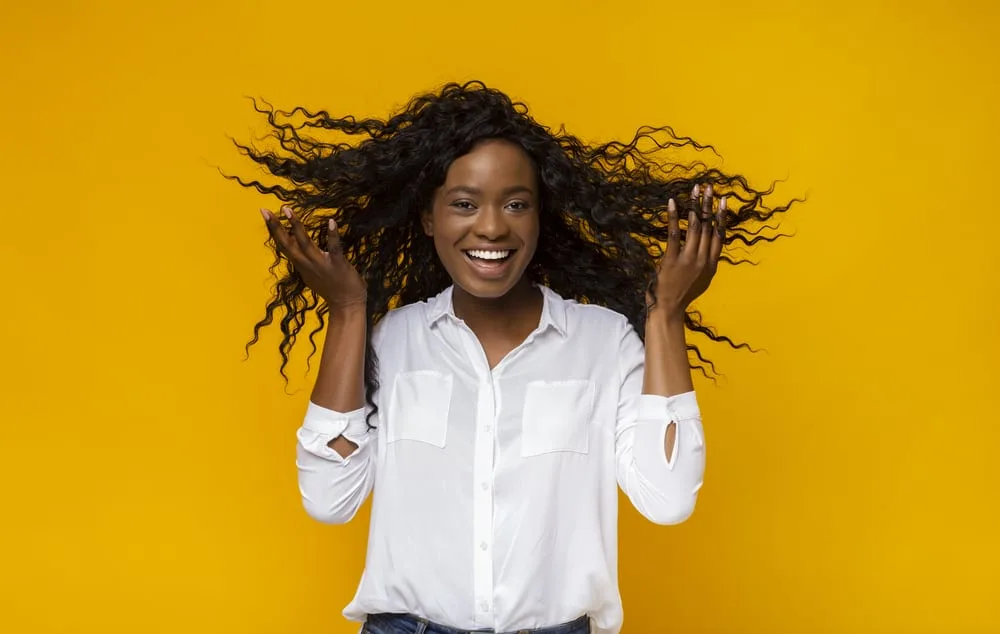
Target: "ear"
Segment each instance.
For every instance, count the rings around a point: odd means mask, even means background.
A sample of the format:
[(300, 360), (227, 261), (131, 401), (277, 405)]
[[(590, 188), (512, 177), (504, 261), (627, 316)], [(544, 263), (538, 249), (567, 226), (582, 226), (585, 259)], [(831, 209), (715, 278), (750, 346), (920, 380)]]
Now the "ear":
[(425, 235), (432, 238), (434, 234), (433, 229), (433, 213), (431, 207), (422, 212), (421, 217), (421, 221)]

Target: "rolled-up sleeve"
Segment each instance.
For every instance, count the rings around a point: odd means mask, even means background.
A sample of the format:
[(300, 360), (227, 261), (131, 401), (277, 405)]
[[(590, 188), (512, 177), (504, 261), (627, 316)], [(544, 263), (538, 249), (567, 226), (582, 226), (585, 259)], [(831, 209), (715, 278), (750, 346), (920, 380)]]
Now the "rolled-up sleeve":
[[(616, 432), (617, 477), (619, 485), (639, 512), (649, 520), (659, 524), (676, 524), (684, 521), (693, 513), (705, 471), (705, 447), (701, 417), (695, 393), (690, 392), (670, 397), (642, 394), (645, 354), (643, 344), (632, 327), (628, 326), (620, 344), (621, 387)], [(676, 424), (675, 442), (670, 456), (665, 455), (665, 439), (670, 424)]]
[[(374, 482), (377, 433), (368, 427), (365, 408), (343, 413), (324, 408), (309, 402), (303, 423), (297, 432), (297, 456), (298, 482), (304, 508), (311, 517), (325, 523), (345, 523), (354, 517), (370, 493)], [(345, 458), (329, 446), (330, 441), (342, 435), (358, 446), (353, 453)]]

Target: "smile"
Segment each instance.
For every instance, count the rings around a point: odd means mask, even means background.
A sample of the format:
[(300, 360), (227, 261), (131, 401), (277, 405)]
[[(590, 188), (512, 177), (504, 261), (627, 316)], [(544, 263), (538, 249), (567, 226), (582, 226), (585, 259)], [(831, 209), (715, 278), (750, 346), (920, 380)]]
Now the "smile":
[(513, 250), (506, 249), (508, 250), (469, 250), (465, 251), (467, 256), (473, 259), (489, 261), (501, 261), (507, 259), (513, 252)]
[(515, 249), (470, 249), (463, 251), (466, 259), (474, 275), (484, 281), (491, 282), (504, 279), (512, 269), (514, 260), (512, 256), (516, 251)]

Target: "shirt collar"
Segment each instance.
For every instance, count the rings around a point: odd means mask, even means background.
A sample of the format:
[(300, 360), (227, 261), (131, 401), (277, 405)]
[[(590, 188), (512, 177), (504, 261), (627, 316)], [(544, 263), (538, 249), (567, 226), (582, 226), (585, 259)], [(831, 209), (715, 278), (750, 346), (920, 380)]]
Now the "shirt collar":
[[(564, 337), (568, 335), (566, 301), (554, 291), (543, 285), (537, 284), (543, 295), (543, 307), (539, 326), (543, 329), (551, 327)], [(453, 285), (428, 300), (426, 315), (429, 328), (434, 326), (437, 322), (446, 317), (458, 318), (454, 315), (452, 298), (454, 286)]]
[(542, 291), (544, 300), (540, 324), (543, 328), (550, 326), (555, 329), (558, 333), (564, 337), (568, 336), (566, 301), (558, 294), (547, 287), (539, 284), (538, 288)]
[(429, 327), (435, 325), (438, 321), (447, 316), (455, 317), (452, 308), (452, 302), (453, 286), (449, 286), (442, 292), (428, 300), (426, 314)]

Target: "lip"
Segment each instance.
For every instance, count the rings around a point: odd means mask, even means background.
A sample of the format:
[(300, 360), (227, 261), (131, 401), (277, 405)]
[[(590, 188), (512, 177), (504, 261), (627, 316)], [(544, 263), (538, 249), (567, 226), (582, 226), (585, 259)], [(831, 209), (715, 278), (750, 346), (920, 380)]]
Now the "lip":
[(481, 245), (466, 247), (462, 247), (460, 250), (464, 252), (481, 250), (482, 251), (516, 251), (518, 248), (511, 246), (505, 246), (494, 244), (487, 244), (485, 245)]
[[(486, 280), (495, 280), (503, 278), (511, 268), (516, 253), (516, 249), (510, 249), (512, 252), (510, 256), (500, 264), (489, 264), (483, 261), (471, 258), (467, 252), (468, 250), (480, 250), (474, 248), (463, 250), (463, 256), (470, 267), (479, 278)], [(494, 246), (483, 250), (501, 250)]]

